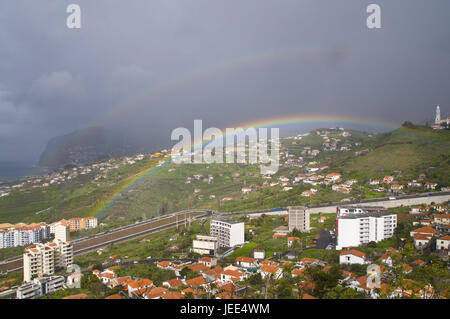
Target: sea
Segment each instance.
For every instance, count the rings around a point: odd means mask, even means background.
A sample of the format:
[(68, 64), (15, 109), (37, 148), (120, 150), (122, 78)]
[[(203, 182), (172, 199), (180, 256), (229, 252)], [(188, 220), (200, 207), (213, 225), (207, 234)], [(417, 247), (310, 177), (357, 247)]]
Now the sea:
[(4, 161), (0, 161), (0, 182), (7, 182), (16, 180), (26, 176), (38, 174), (42, 170), (37, 167), (35, 163), (29, 162), (20, 162)]

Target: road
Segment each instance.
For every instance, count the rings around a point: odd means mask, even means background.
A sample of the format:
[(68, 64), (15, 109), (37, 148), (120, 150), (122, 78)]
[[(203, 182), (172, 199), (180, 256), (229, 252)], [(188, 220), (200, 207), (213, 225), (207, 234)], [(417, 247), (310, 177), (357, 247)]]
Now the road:
[[(94, 236), (73, 241), (74, 255), (82, 254), (111, 244), (126, 241), (141, 236), (164, 230), (184, 224), (185, 220), (187, 222), (203, 218), (211, 217), (215, 212), (210, 210), (203, 210), (189, 210), (175, 213), (135, 224), (125, 226), (110, 232), (105, 232)], [(23, 265), (22, 256), (16, 256), (18, 257), (8, 259), (7, 261), (0, 263), (0, 273), (6, 273), (22, 269)]]
[[(340, 203), (340, 202), (306, 206), (306, 207), (310, 213), (336, 213), (336, 207), (340, 205), (351, 205), (374, 206), (383, 206), (387, 208), (402, 206), (400, 205), (407, 206), (421, 204), (441, 203), (450, 201), (450, 192), (435, 192), (431, 193), (426, 193), (400, 196), (396, 196), (396, 200), (391, 200), (387, 197), (372, 199), (368, 199), (357, 201), (346, 202)], [(221, 215), (233, 216), (236, 215), (251, 215), (255, 216), (264, 214), (269, 215), (286, 215), (288, 211), (286, 206), (276, 211), (270, 209), (266, 209), (251, 211), (221, 213)]]
[(331, 236), (328, 230), (324, 229), (320, 229), (320, 236), (318, 240), (315, 248), (320, 249), (325, 249), (328, 245), (333, 243), (332, 237)]

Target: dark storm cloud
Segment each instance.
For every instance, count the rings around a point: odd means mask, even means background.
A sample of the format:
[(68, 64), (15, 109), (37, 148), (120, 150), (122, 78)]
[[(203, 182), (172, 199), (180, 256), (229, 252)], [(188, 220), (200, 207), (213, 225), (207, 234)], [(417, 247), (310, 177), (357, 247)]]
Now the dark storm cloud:
[[(123, 127), (142, 140), (154, 140), (156, 144), (168, 144), (171, 130), (180, 125), (191, 127), (194, 119), (204, 119), (204, 125), (222, 127), (264, 118), (306, 113), (337, 113), (382, 118), (397, 122), (410, 120), (418, 122), (433, 118), (434, 106), (439, 103), (443, 114), (450, 114), (450, 23), (448, 19), (450, 4), (447, 0), (424, 1), (298, 0), (145, 0), (49, 1), (2, 0), (0, 6), (0, 159), (37, 159), (49, 138), (99, 123), (106, 126)], [(382, 30), (368, 30), (365, 26), (366, 6), (374, 1), (382, 6)], [(78, 3), (82, 9), (82, 30), (70, 30), (65, 27), (66, 8), (69, 3)]]

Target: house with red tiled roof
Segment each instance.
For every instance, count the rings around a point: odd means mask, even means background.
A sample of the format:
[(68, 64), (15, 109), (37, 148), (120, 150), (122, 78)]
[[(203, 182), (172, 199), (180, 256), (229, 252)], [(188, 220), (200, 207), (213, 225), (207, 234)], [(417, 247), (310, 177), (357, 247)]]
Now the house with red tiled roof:
[(450, 257), (450, 235), (446, 235), (441, 237), (436, 240), (436, 250), (441, 253), (443, 253), (447, 252), (447, 256), (448, 254)]
[(388, 265), (390, 267), (394, 266), (393, 265), (393, 260), (390, 253), (387, 252), (385, 253), (380, 257), (381, 259), (381, 263)]
[(274, 279), (278, 279), (282, 277), (282, 269), (277, 266), (268, 265), (264, 265), (259, 269), (259, 273), (260, 273), (262, 278), (264, 279), (268, 276), (272, 276)]
[(220, 292), (226, 291), (227, 292), (233, 292), (237, 290), (237, 286), (234, 284), (230, 282), (231, 283), (224, 284), (217, 286), (217, 291)]
[(168, 291), (168, 289), (162, 287), (158, 287), (152, 286), (154, 287), (150, 287), (149, 291), (148, 291), (143, 294), (143, 298), (146, 299), (161, 299)]
[(310, 293), (314, 292), (314, 291), (317, 287), (317, 285), (315, 283), (305, 280), (301, 282), (298, 287), (299, 289), (299, 290)]
[(320, 261), (318, 259), (305, 257), (306, 258), (303, 258), (300, 262), (300, 264), (307, 266), (309, 265), (316, 264)]
[(245, 277), (245, 275), (241, 272), (237, 270), (236, 270), (227, 269), (220, 273), (220, 282), (223, 284), (227, 283), (240, 281), (244, 279)]
[(130, 276), (126, 276), (124, 277), (114, 278), (110, 281), (108, 286), (110, 289), (114, 288), (118, 286), (126, 287), (128, 286), (128, 282), (132, 281), (132, 279)]
[(98, 277), (102, 282), (102, 283), (107, 285), (112, 279), (116, 278), (116, 274), (111, 270), (109, 270), (107, 269), (98, 275)]
[(296, 242), (300, 240), (300, 238), (298, 237), (291, 237), (293, 236), (289, 237), (288, 236), (287, 241), (288, 247), (292, 247), (295, 243)]
[(414, 239), (414, 243), (416, 248), (420, 248), (426, 246), (434, 235), (438, 234), (438, 231), (428, 226), (427, 226), (411, 231), (410, 234)]
[(253, 266), (254, 266), (255, 259), (250, 257), (244, 257), (240, 256), (235, 259), (237, 265), (245, 268), (249, 268)]
[(209, 267), (202, 263), (194, 263), (192, 264), (187, 266), (187, 268), (191, 269), (192, 271), (200, 273), (201, 272), (205, 271), (210, 268), (211, 267)]
[(201, 257), (198, 262), (202, 264), (203, 264), (209, 268), (213, 267), (217, 265), (217, 258), (209, 257)]
[(412, 262), (410, 263), (414, 266), (424, 266), (425, 264), (425, 262), (424, 261), (420, 259), (417, 259)]
[(339, 263), (342, 264), (363, 264), (367, 263), (367, 259), (366, 254), (360, 251), (352, 249), (349, 250), (341, 251), (340, 256)]
[(414, 245), (416, 249), (419, 249), (424, 247), (427, 246), (430, 241), (432, 237), (433, 236), (417, 233), (419, 234), (414, 234), (413, 238), (414, 240)]
[(194, 288), (201, 286), (207, 283), (204, 277), (203, 276), (199, 276), (194, 278), (186, 280), (185, 283), (188, 286)]
[(176, 288), (183, 285), (183, 283), (181, 279), (177, 278), (173, 278), (173, 279), (168, 280), (164, 282), (163, 281), (163, 286), (170, 288)]
[(304, 267), (300, 269), (293, 269), (291, 273), (292, 277), (302, 276), (304, 275), (304, 271), (308, 268)]
[(221, 292), (215, 295), (216, 299), (244, 299), (241, 297), (239, 297), (234, 294), (230, 292), (224, 291), (225, 292)]
[(385, 176), (383, 179), (383, 183), (388, 184), (390, 184), (394, 179), (394, 177), (392, 176)]
[(122, 299), (122, 297), (118, 294), (115, 294), (111, 295), (107, 297), (103, 298), (106, 299)]
[(166, 269), (171, 266), (171, 262), (169, 261), (161, 261), (157, 263), (157, 267), (161, 269)]
[(136, 291), (141, 290), (147, 288), (149, 288), (153, 286), (153, 281), (149, 279), (143, 278), (145, 279), (133, 280), (129, 281), (127, 284), (127, 288), (129, 296), (129, 297), (133, 297), (133, 293)]
[(267, 260), (264, 260), (259, 264), (263, 265), (267, 265), (277, 267), (281, 264), (280, 263), (266, 259)]
[(185, 295), (180, 292), (174, 291), (167, 291), (162, 298), (163, 299), (184, 299)]
[(221, 266), (219, 265), (217, 265), (217, 266), (211, 269), (202, 272), (202, 276), (209, 282), (214, 281), (218, 279), (220, 279), (220, 275), (223, 270)]

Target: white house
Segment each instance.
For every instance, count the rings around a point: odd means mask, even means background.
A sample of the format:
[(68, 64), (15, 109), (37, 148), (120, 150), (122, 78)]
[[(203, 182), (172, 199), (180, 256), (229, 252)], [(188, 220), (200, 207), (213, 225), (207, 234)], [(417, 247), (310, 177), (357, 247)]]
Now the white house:
[(237, 265), (245, 268), (249, 268), (253, 266), (254, 266), (255, 259), (253, 258), (247, 257), (243, 257), (241, 256), (236, 258), (236, 263)]
[(340, 254), (339, 263), (342, 264), (365, 264), (367, 261), (366, 254), (357, 250), (345, 250), (347, 251), (342, 251)]

